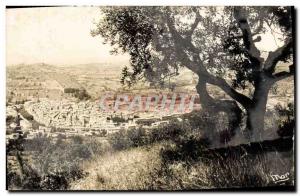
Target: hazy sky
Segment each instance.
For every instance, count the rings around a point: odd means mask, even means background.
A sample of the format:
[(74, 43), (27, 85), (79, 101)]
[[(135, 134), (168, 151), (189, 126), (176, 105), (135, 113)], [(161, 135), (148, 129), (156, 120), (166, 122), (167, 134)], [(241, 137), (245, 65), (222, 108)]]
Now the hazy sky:
[[(110, 47), (107, 45), (103, 45), (100, 37), (92, 37), (89, 32), (94, 26), (93, 22), (98, 20), (100, 16), (99, 8), (95, 7), (56, 7), (52, 8), (33, 8), (11, 9), (6, 9), (7, 53), (7, 64), (16, 64), (23, 63), (28, 64), (33, 63), (64, 64), (78, 64), (102, 62), (127, 62), (128, 56), (123, 55), (117, 57), (109, 54)], [(257, 44), (259, 48), (268, 51), (273, 50), (277, 47), (271, 34), (263, 35), (263, 41)]]
[(56, 7), (52, 8), (33, 8), (11, 9), (6, 10), (7, 24), (6, 22), (7, 40), (7, 64), (32, 63), (42, 62), (52, 64), (78, 64), (115, 61), (125, 61), (129, 58), (125, 56), (119, 56), (117, 57), (109, 54), (110, 47), (107, 45), (103, 45), (100, 37), (92, 37), (90, 34), (90, 30), (95, 26), (92, 22), (98, 21), (100, 13), (99, 8), (95, 7)]

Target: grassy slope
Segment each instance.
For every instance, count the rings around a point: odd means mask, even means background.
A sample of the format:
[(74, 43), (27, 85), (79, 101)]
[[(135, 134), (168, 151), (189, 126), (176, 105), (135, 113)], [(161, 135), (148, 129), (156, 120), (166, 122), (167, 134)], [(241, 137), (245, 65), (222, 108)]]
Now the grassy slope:
[(108, 154), (101, 158), (86, 162), (82, 166), (89, 174), (88, 176), (80, 180), (75, 182), (71, 185), (71, 189), (76, 190), (140, 190), (147, 189), (146, 185), (147, 186), (149, 178), (150, 172), (160, 165), (159, 148), (158, 144), (150, 147), (140, 147), (118, 152), (112, 154)]
[(106, 155), (100, 158), (84, 163), (82, 166), (89, 174), (84, 178), (72, 183), (70, 189), (73, 190), (163, 190), (193, 190), (217, 188), (244, 187), (253, 187), (272, 186), (277, 185), (272, 182), (270, 174), (284, 174), (288, 172), (291, 178), (288, 184), (292, 183), (293, 179), (293, 166), (292, 153), (280, 153), (272, 152), (264, 155), (248, 156), (244, 156), (233, 157), (226, 160), (218, 158), (207, 162), (199, 161), (192, 163), (177, 162), (169, 163), (166, 171), (162, 167), (162, 160), (159, 152), (162, 146), (161, 144), (157, 144), (144, 147), (139, 147)]

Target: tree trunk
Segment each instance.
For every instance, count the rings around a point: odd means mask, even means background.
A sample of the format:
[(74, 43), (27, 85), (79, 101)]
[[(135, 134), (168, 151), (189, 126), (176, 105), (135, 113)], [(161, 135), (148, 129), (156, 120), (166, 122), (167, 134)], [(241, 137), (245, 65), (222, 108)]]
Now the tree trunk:
[(199, 79), (198, 83), (196, 87), (196, 88), (200, 98), (200, 102), (203, 109), (203, 110), (207, 111), (211, 114), (217, 114), (220, 112), (225, 112), (227, 115), (229, 123), (228, 127), (224, 127), (224, 130), (222, 130), (223, 134), (225, 138), (220, 138), (220, 142), (223, 143), (230, 140), (235, 134), (235, 131), (241, 122), (242, 118), (242, 111), (235, 100), (216, 100), (209, 95), (207, 91), (206, 82), (207, 81)]
[(253, 102), (247, 109), (246, 107), (247, 115), (246, 128), (248, 131), (248, 138), (252, 141), (259, 141), (263, 140), (264, 124), (264, 119), (266, 110), (266, 106), (268, 97), (268, 93), (271, 86), (265, 83), (264, 84), (257, 86), (255, 89), (253, 97)]
[(246, 128), (248, 132), (247, 137), (252, 141), (259, 141), (263, 140), (262, 136), (264, 129), (264, 124), (265, 108), (258, 105), (254, 106), (253, 107), (253, 108), (247, 110), (247, 115)]

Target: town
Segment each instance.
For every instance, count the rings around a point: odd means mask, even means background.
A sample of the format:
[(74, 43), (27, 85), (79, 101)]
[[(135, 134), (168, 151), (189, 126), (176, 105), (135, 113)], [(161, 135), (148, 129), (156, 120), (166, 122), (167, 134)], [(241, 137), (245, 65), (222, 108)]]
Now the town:
[[(38, 137), (51, 137), (55, 142), (57, 138), (70, 138), (74, 136), (81, 136), (104, 137), (112, 133), (132, 128), (142, 127), (149, 130), (159, 126), (167, 124), (172, 119), (176, 119), (181, 120), (180, 115), (185, 112), (184, 110), (170, 113), (168, 110), (162, 110), (150, 112), (146, 111), (143, 112), (139, 111), (122, 110), (116, 111), (102, 111), (99, 107), (99, 101), (86, 101), (76, 102), (68, 100), (54, 101), (46, 98), (42, 98), (37, 101), (28, 101), (22, 104), (7, 106), (7, 118), (12, 120), (8, 120), (7, 135), (7, 141), (19, 138), (19, 132), (13, 131), (17, 126), (18, 121), (24, 138), (28, 140)], [(175, 102), (175, 106), (179, 108), (180, 101)], [(171, 100), (165, 101), (170, 104)]]

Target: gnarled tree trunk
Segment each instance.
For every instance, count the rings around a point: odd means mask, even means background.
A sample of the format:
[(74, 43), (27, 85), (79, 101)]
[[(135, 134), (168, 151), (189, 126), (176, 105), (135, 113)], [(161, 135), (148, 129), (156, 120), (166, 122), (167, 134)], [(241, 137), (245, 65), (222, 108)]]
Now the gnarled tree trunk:
[[(229, 125), (222, 130), (222, 132), (227, 133), (225, 134), (225, 138), (221, 138), (220, 142), (223, 143), (230, 140), (235, 134), (235, 131), (241, 122), (242, 116), (242, 111), (235, 100), (216, 100), (209, 95), (207, 89), (207, 82), (204, 80), (199, 78), (198, 84), (197, 84), (196, 88), (200, 98), (200, 102), (203, 109), (203, 110), (207, 111), (212, 114), (218, 114), (219, 112), (223, 112), (227, 114), (228, 120)], [(215, 130), (210, 130), (213, 131)]]
[(248, 137), (253, 141), (260, 141), (263, 139), (262, 136), (264, 129), (264, 121), (268, 96), (268, 95), (271, 85), (265, 82), (264, 83), (260, 83), (256, 85), (255, 90), (253, 96), (253, 101), (246, 109), (247, 115), (246, 130), (247, 128), (249, 134)]
[[(251, 101), (243, 101), (241, 105), (246, 111), (247, 118), (246, 123), (246, 132), (245, 134), (248, 139), (252, 141), (261, 141), (262, 139), (264, 128), (264, 120), (266, 109), (268, 94), (273, 82), (263, 75), (260, 75), (258, 81), (255, 85), (255, 90)], [(235, 135), (235, 131), (241, 123), (243, 113), (241, 109), (236, 100), (217, 100), (210, 96), (207, 90), (207, 80), (200, 77), (196, 88), (199, 95), (202, 108), (212, 114), (216, 114), (220, 112), (225, 112), (227, 115), (229, 123), (229, 128), (224, 127), (224, 130), (227, 134), (227, 138), (224, 140), (228, 141)]]

